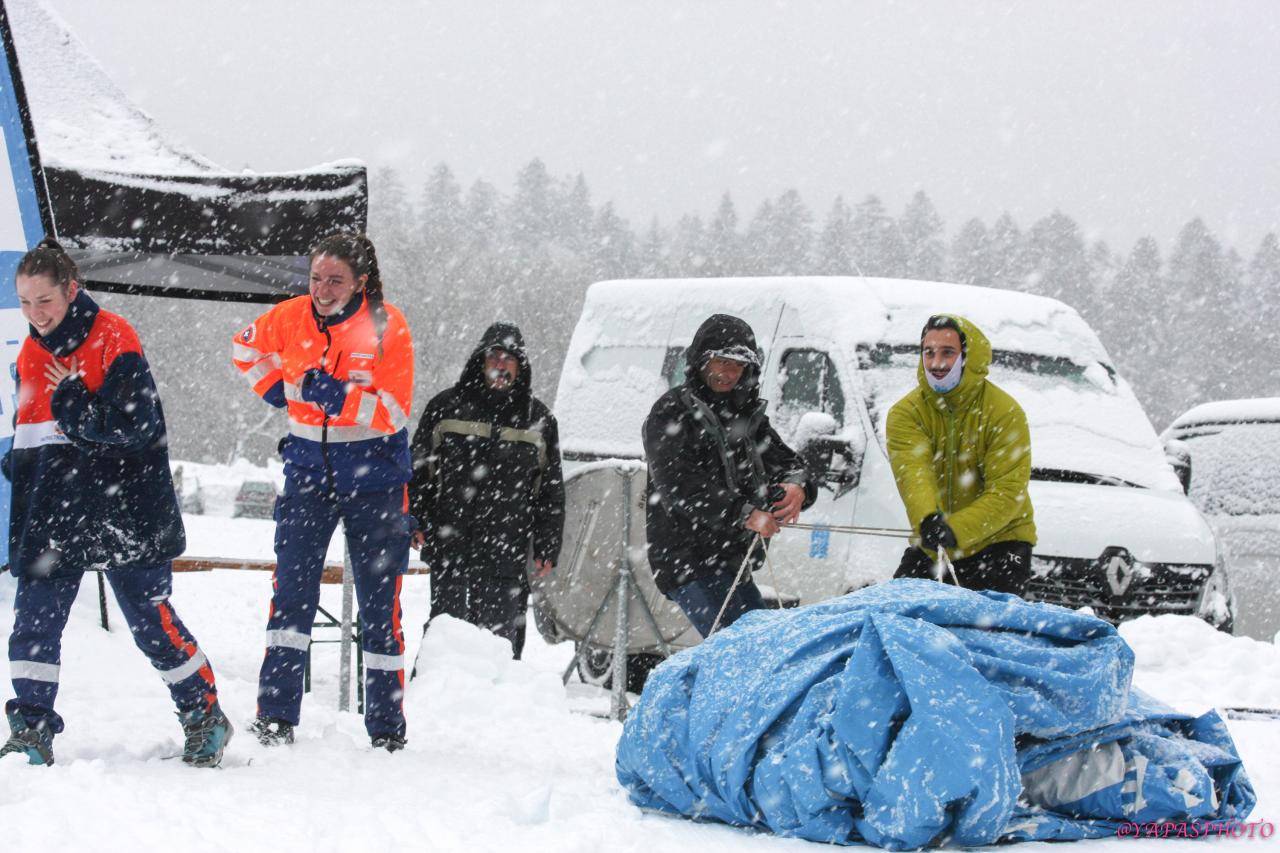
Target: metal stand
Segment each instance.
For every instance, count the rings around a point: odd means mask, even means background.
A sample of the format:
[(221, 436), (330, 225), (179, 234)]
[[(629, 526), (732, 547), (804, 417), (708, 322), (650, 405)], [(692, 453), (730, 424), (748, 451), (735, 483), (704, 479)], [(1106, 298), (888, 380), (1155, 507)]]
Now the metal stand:
[[(563, 673), (562, 682), (567, 683), (572, 673), (590, 648), (590, 641), (601, 619), (611, 602), (616, 602), (617, 614), (612, 649), (612, 682), (610, 718), (622, 721), (630, 707), (626, 695), (628, 638), (630, 602), (635, 598), (657, 637), (664, 656), (669, 657), (673, 652), (663, 639), (657, 621), (647, 603), (641, 595), (633, 573), (631, 547), (633, 471), (625, 471), (624, 476), (624, 534), (617, 562), (618, 572), (616, 586), (605, 594), (593, 617), (573, 659)], [(594, 528), (595, 513), (589, 510), (584, 524)], [(587, 536), (579, 540), (579, 549), (575, 552), (574, 563), (580, 558), (581, 545), (589, 535), (589, 529)]]
[(104, 572), (97, 572), (97, 578), (101, 621), (101, 625), (104, 630), (110, 632), (105, 584)]
[(354, 590), (353, 572), (345, 534), (345, 522), (340, 527), (343, 534), (343, 567), (340, 635), (341, 639), (339, 669), (339, 711), (350, 711), (351, 661), (353, 630), (353, 622), (352, 618)]

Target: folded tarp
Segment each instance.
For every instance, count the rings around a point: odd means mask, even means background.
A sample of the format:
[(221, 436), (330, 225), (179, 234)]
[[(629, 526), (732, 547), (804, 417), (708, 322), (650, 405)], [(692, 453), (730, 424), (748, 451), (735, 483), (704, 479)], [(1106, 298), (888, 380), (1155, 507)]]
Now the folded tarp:
[(643, 808), (836, 844), (868, 843), (895, 850), (938, 844), (974, 846), (1002, 841), (1109, 837), (1125, 822), (1244, 820), (1256, 800), (1231, 738), (1215, 713), (1195, 719), (1172, 711), (1130, 687), (1134, 655), (1112, 626), (1091, 616), (1002, 594), (972, 592), (921, 580), (897, 580), (796, 611), (757, 611), (657, 668), (627, 720), (617, 751), (616, 775), (634, 803)]

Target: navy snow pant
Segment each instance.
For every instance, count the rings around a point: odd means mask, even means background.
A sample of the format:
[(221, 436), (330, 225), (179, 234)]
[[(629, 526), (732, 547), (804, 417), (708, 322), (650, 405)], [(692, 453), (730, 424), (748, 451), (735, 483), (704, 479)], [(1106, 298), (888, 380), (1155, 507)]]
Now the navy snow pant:
[[(172, 577), (170, 563), (152, 567), (106, 571), (105, 575), (135, 642), (164, 680), (179, 711), (211, 708), (217, 698), (214, 676), (208, 661), (169, 603)], [(9, 640), (9, 662), (15, 697), (5, 704), (6, 714), (17, 711), (32, 727), (44, 721), (54, 733), (62, 732), (63, 720), (53, 709), (59, 687), (61, 638), (84, 573), (48, 578), (19, 578), (14, 607), (14, 628)]]
[(512, 643), (513, 659), (520, 659), (525, 639), (525, 626), (529, 597), (527, 582), (523, 578), (500, 576), (483, 569), (469, 569), (454, 562), (432, 568), (430, 578), (431, 620), (440, 615), (449, 615), (483, 628)]
[(403, 709), (404, 679), (404, 648), (400, 601), (401, 582), (408, 565), (410, 534), (404, 488), (338, 497), (323, 490), (287, 485), (285, 495), (277, 499), (275, 549), (278, 564), (273, 579), (274, 592), (267, 628), (267, 648), (259, 679), (258, 716), (284, 720), (296, 726), (300, 720), (305, 661), (320, 594), (320, 587), (327, 548), (340, 518), (343, 522), (361, 623), (360, 635), (365, 671), (365, 725), (370, 736), (406, 733)]
[(727, 572), (723, 572), (697, 578), (671, 591), (667, 596), (678, 605), (695, 628), (704, 638), (709, 635), (718, 615), (724, 607), (718, 630), (725, 628), (747, 612), (766, 607), (761, 594), (749, 576), (743, 579), (733, 591), (733, 595), (726, 606), (725, 601), (733, 585), (734, 575)]

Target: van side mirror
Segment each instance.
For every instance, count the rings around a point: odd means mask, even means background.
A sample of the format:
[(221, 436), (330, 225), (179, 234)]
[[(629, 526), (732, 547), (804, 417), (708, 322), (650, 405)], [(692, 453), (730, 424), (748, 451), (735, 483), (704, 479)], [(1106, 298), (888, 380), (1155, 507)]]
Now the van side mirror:
[(858, 486), (865, 448), (855, 446), (853, 441), (836, 435), (839, 425), (831, 415), (818, 412), (809, 412), (802, 416), (795, 431), (796, 450), (801, 456), (811, 474), (819, 484), (832, 490), (836, 499)]
[(1165, 460), (1169, 463), (1182, 486), (1184, 493), (1189, 493), (1192, 474), (1192, 461), (1190, 449), (1185, 441), (1178, 439), (1167, 439), (1164, 443)]

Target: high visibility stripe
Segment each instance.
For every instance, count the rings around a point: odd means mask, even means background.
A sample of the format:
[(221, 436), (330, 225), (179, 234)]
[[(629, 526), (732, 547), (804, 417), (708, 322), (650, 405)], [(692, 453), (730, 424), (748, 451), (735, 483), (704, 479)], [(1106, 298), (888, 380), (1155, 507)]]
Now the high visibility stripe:
[(404, 655), (385, 655), (372, 653), (366, 651), (363, 655), (366, 670), (393, 671), (403, 670), (404, 666)]
[(362, 391), (358, 391), (360, 398), (355, 417), (356, 423), (363, 425), (367, 427), (372, 427), (377, 410), (378, 398), (374, 394)]
[(262, 357), (263, 353), (253, 348), (236, 341), (233, 344), (233, 359), (237, 361), (252, 363)]
[(266, 635), (268, 647), (288, 648), (303, 651), (308, 650), (311, 640), (309, 634), (287, 630), (267, 630)]
[(62, 433), (55, 420), (36, 423), (28, 423), (18, 424), (15, 429), (12, 448), (19, 449), (42, 446), (52, 444), (64, 444), (69, 443), (69, 439)]
[(383, 404), (388, 412), (390, 421), (394, 429), (398, 431), (407, 425), (409, 418), (408, 414), (403, 410), (395, 396), (389, 392), (385, 391), (379, 391), (377, 397)]
[(547, 455), (545, 439), (541, 432), (530, 430), (523, 430), (512, 428), (500, 428), (498, 436), (499, 440), (528, 443), (534, 445), (538, 453), (539, 467), (545, 469), (547, 460)]
[(280, 361), (278, 356), (273, 354), (267, 358), (265, 358), (245, 371), (245, 377), (249, 384), (256, 387), (259, 382), (273, 374), (281, 371)]
[(196, 674), (207, 663), (207, 659), (203, 652), (197, 649), (195, 654), (183, 664), (172, 669), (160, 671), (161, 678), (168, 684), (176, 684)]
[(433, 448), (438, 447), (442, 436), (448, 433), (489, 438), (493, 432), (490, 424), (482, 422), (468, 421), (457, 419), (442, 419), (433, 430)]
[(314, 441), (321, 441), (326, 440), (330, 443), (348, 443), (386, 437), (389, 434), (373, 428), (361, 425), (347, 426), (330, 424), (326, 430), (320, 424), (307, 424), (301, 423), (291, 417), (289, 430), (292, 435)]
[[(199, 663), (183, 676), (184, 678), (198, 672), (210, 687), (214, 687), (214, 678), (212, 670), (203, 654), (195, 645), (193, 639), (189, 643), (178, 628), (173, 611), (167, 601), (161, 600), (156, 604), (160, 617), (162, 629), (174, 647), (186, 653), (189, 658), (187, 663), (170, 672), (185, 670), (195, 658), (199, 657)], [(166, 672), (162, 672), (161, 676), (166, 682), (171, 683)]]
[(57, 684), (59, 681), (60, 665), (30, 661), (10, 661), (10, 674), (12, 679), (23, 679)]
[(313, 405), (304, 400), (301, 395), (301, 390), (300, 385), (283, 380), (283, 387), (284, 395), (287, 401), (309, 405)]

